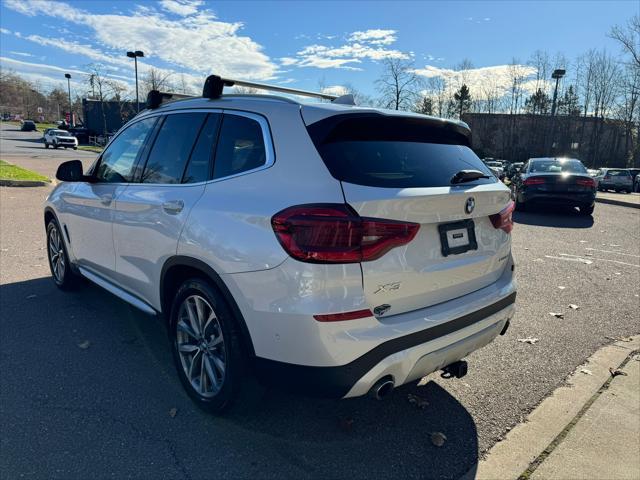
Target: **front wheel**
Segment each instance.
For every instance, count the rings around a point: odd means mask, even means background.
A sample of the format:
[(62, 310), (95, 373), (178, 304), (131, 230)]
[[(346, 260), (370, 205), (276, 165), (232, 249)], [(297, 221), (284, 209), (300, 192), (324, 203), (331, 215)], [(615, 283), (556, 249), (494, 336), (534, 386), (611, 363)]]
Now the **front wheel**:
[(76, 287), (78, 283), (79, 277), (71, 268), (69, 259), (62, 235), (62, 232), (57, 221), (53, 218), (47, 225), (46, 231), (47, 237), (47, 250), (50, 269), (54, 282), (59, 289), (66, 290), (70, 290)]
[(53, 144), (54, 149), (58, 149), (59, 148), (58, 144), (53, 143), (55, 144)]
[(47, 150), (49, 148), (49, 144), (46, 142), (45, 141), (44, 146)]
[(239, 394), (245, 375), (246, 368), (237, 321), (221, 294), (206, 281), (198, 278), (193, 278), (184, 282), (176, 292), (171, 309), (169, 331), (174, 361), (180, 380), (189, 395), (198, 406), (211, 413), (219, 413), (231, 405)]
[(73, 147), (73, 150), (77, 150), (79, 148), (77, 147)]

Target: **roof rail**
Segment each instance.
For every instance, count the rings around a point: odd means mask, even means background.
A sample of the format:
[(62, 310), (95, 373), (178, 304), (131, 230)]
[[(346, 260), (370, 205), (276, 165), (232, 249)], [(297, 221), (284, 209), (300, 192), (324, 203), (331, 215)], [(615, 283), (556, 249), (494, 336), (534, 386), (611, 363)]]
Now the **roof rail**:
[[(290, 94), (319, 98), (331, 101), (338, 104), (355, 105), (353, 95), (349, 94), (340, 96), (324, 93), (290, 88), (253, 82), (229, 79), (225, 79), (215, 75), (210, 75), (206, 80), (203, 89), (202, 97), (213, 99), (221, 98), (224, 87), (241, 86)], [(193, 98), (194, 96), (152, 90), (148, 93), (146, 107), (152, 109), (156, 108), (166, 101), (187, 98)]]

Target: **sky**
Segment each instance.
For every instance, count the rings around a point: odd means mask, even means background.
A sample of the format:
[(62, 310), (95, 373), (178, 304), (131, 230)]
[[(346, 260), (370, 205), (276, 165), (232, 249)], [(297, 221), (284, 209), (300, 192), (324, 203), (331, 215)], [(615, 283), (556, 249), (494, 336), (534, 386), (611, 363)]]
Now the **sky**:
[(524, 65), (535, 50), (546, 50), (552, 55), (560, 52), (571, 60), (590, 48), (605, 49), (617, 55), (619, 46), (606, 35), (612, 25), (624, 23), (640, 10), (638, 1), (506, 1), (320, 2), (304, 1), (270, 2), (179, 0), (142, 1), (108, 0), (92, 1), (0, 0), (0, 68), (12, 70), (46, 89), (66, 87), (64, 73), (71, 73), (73, 94), (84, 95), (87, 90), (86, 74), (89, 64), (101, 63), (110, 77), (132, 87), (134, 79), (133, 60), (126, 57), (126, 50), (143, 50), (146, 57), (139, 62), (140, 76), (152, 67), (164, 70), (174, 82), (184, 80), (193, 91), (199, 91), (206, 75), (211, 74), (314, 90), (322, 88), (338, 93), (347, 83), (365, 94), (375, 95), (375, 80), (380, 76), (384, 58), (400, 58), (412, 61), (419, 75), (451, 77), (451, 70), (464, 59), (470, 59), (475, 69), (472, 73), (479, 79), (504, 77), (508, 65), (514, 58)]

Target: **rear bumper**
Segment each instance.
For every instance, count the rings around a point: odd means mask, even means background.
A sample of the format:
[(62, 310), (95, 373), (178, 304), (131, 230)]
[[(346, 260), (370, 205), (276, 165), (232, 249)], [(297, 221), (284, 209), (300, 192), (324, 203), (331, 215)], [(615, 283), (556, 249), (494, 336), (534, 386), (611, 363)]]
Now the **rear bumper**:
[(523, 203), (533, 203), (570, 206), (589, 206), (594, 205), (596, 194), (595, 190), (594, 192), (582, 193), (570, 193), (548, 192), (527, 192), (522, 194), (519, 201)]
[(391, 376), (396, 386), (416, 380), (463, 358), (467, 355), (491, 342), (502, 330), (513, 315), (516, 292), (514, 291), (498, 301), (480, 309), (420, 331), (384, 342), (360, 357), (345, 365), (340, 366), (322, 367), (298, 365), (256, 357), (256, 374), (267, 383), (308, 395), (335, 398), (357, 397), (366, 394), (380, 378)]

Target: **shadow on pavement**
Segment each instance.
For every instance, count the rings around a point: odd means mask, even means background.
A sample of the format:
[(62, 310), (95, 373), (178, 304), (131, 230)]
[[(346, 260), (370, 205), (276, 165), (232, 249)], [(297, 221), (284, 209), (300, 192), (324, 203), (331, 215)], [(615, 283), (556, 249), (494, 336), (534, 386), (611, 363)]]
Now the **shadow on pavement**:
[(527, 212), (516, 211), (513, 215), (513, 219), (515, 223), (547, 227), (566, 228), (590, 228), (594, 224), (594, 220), (592, 216), (581, 215), (578, 210), (566, 207), (537, 207), (529, 206)]
[[(47, 277), (0, 286), (1, 365), (3, 388), (0, 394), (3, 415), (0, 424), (4, 468), (16, 472), (28, 468), (38, 478), (55, 468), (62, 476), (85, 477), (96, 471), (107, 471), (116, 476), (139, 475), (142, 457), (145, 477), (172, 476), (177, 464), (186, 478), (210, 478), (212, 471), (207, 458), (215, 458), (216, 470), (235, 478), (254, 478), (274, 475), (283, 478), (317, 477), (326, 478), (457, 478), (476, 467), (478, 460), (478, 442), (475, 422), (464, 406), (434, 381), (423, 387), (401, 386), (381, 402), (365, 397), (341, 401), (306, 398), (254, 385), (250, 400), (218, 418), (200, 411), (183, 392), (172, 363), (166, 332), (160, 319), (144, 315), (94, 285), (85, 284), (76, 292), (60, 292)], [(424, 398), (429, 404), (422, 410), (407, 401), (409, 392)], [(442, 432), (448, 439), (442, 447), (432, 445), (432, 432)], [(168, 414), (170, 407), (177, 407), (178, 415), (172, 419)], [(85, 340), (91, 341), (87, 349), (80, 346)], [(30, 463), (29, 458), (39, 458), (38, 464)], [(77, 452), (71, 461), (69, 452)]]

